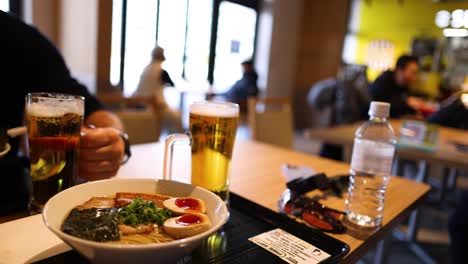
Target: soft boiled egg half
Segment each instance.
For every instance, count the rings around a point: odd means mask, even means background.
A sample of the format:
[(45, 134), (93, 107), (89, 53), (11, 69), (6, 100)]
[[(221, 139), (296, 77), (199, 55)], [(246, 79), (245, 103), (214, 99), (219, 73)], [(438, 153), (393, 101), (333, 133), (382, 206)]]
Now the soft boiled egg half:
[(199, 213), (194, 214), (185, 214), (181, 216), (171, 218), (166, 220), (163, 225), (165, 231), (171, 236), (175, 238), (184, 238), (196, 235), (201, 233), (209, 229), (211, 225), (210, 220), (207, 215)]
[(190, 197), (177, 197), (179, 198), (174, 198), (168, 199), (163, 202), (163, 205), (168, 209), (172, 211), (177, 214), (190, 214), (205, 213), (206, 211), (206, 207), (203, 201), (199, 199)]

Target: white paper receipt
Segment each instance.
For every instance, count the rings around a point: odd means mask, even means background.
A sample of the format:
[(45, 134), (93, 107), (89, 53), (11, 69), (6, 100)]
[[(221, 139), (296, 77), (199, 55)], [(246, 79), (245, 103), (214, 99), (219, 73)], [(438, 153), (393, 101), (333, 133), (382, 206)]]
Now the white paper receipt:
[(313, 264), (318, 263), (330, 257), (330, 255), (322, 250), (278, 228), (261, 234), (251, 238), (248, 240), (267, 250), (276, 255), (288, 263), (293, 264)]

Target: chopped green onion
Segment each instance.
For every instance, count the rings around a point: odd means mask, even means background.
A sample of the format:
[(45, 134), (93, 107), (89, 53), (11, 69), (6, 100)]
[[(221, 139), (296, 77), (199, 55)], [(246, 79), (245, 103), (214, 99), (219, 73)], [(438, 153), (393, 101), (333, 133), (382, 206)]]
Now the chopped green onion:
[(155, 223), (159, 225), (163, 224), (165, 220), (172, 217), (172, 212), (167, 209), (157, 207), (153, 201), (143, 201), (141, 198), (137, 198), (130, 204), (119, 209), (119, 222), (125, 224), (135, 226), (140, 224)]

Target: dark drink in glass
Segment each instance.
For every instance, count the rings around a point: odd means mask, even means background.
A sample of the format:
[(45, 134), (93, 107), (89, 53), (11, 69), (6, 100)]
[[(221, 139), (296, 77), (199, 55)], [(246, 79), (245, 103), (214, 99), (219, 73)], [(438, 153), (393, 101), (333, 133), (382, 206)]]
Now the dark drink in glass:
[(28, 94), (26, 98), (26, 117), (28, 132), (28, 137), (30, 161), (30, 167), (32, 187), (32, 195), (29, 208), (31, 212), (40, 212), (47, 201), (53, 196), (59, 192), (73, 185), (76, 175), (79, 143), (81, 127), (83, 122), (84, 108), (84, 97), (60, 94), (52, 94), (38, 93), (36, 94)]

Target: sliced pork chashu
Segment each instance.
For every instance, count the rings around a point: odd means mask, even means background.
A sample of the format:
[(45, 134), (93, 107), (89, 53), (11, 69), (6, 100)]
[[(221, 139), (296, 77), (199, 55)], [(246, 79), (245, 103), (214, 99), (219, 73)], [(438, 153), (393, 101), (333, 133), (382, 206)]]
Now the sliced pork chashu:
[(136, 193), (132, 193), (118, 192), (117, 194), (116, 192), (115, 203), (116, 207), (122, 207), (132, 203), (134, 199), (140, 198), (145, 201), (153, 201), (157, 207), (165, 208), (162, 202), (173, 197), (165, 195), (159, 194), (150, 194)]
[(115, 200), (114, 198), (102, 197), (92, 197), (92, 198), (83, 204), (76, 207), (79, 210), (81, 210), (93, 208), (110, 208), (115, 207)]

